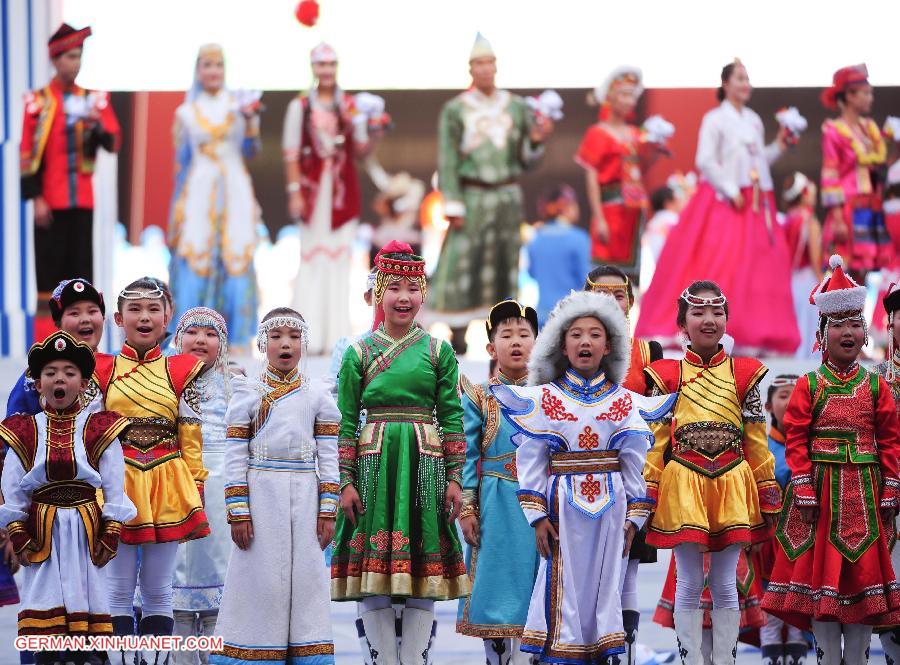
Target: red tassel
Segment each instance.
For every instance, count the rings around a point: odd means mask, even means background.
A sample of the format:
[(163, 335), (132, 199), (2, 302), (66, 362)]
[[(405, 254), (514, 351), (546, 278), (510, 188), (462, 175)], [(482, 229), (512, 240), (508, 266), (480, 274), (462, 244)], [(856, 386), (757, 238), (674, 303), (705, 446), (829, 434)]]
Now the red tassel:
[(309, 27), (313, 27), (317, 22), (319, 15), (319, 6), (317, 0), (302, 0), (297, 6), (295, 10), (295, 15), (298, 21), (303, 25)]

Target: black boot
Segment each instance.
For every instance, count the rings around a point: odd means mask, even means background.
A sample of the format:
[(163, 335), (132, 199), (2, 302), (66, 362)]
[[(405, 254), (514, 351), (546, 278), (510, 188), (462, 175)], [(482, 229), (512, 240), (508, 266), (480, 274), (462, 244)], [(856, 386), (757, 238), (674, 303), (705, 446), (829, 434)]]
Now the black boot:
[(623, 625), (625, 634), (625, 653), (623, 659), (626, 665), (635, 665), (635, 651), (640, 615), (639, 611), (629, 610), (622, 610)]
[(59, 659), (59, 654), (56, 652), (48, 652), (34, 652), (34, 661), (35, 665), (55, 665)]
[(785, 655), (784, 660), (784, 665), (804, 665), (809, 649), (809, 645), (804, 641), (802, 642), (793, 642), (787, 643), (784, 647), (784, 651)]
[[(166, 636), (172, 636), (174, 628), (174, 618), (159, 615), (147, 615), (141, 618), (139, 626), (139, 635)], [(156, 651), (152, 652), (148, 651), (143, 654), (143, 660), (140, 665), (169, 665), (171, 662), (170, 651)]]
[(768, 644), (761, 647), (762, 661), (763, 665), (785, 665), (783, 645), (779, 644)]
[[(120, 637), (135, 635), (135, 629), (134, 618), (129, 615), (111, 616), (111, 620), (113, 631), (113, 635)], [(137, 653), (129, 651), (108, 651), (107, 654), (111, 665), (140, 665)]]

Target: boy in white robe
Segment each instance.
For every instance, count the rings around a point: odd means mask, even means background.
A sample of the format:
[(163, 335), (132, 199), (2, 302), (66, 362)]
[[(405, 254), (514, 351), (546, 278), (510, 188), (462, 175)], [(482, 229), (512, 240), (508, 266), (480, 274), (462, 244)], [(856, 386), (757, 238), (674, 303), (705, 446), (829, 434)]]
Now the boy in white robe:
[[(112, 634), (105, 576), (99, 571), (117, 554), (121, 524), (136, 516), (136, 509), (124, 491), (124, 458), (117, 438), (129, 423), (117, 413), (84, 408), (81, 397), (88, 386), (96, 362), (91, 347), (60, 330), (41, 343), (33, 345), (28, 356), (29, 373), (42, 397), (43, 411), (35, 415), (20, 414), (9, 417), (0, 424), (0, 439), (8, 446), (0, 486), (5, 502), (0, 508), (0, 525), (6, 527), (24, 573), (22, 605), (18, 617), (19, 636), (43, 635), (83, 636)], [(45, 652), (35, 654), (37, 663), (54, 663), (59, 655)], [(88, 653), (78, 652), (69, 657), (77, 663), (87, 663)], [(104, 500), (102, 510), (97, 501), (97, 489), (102, 489)]]

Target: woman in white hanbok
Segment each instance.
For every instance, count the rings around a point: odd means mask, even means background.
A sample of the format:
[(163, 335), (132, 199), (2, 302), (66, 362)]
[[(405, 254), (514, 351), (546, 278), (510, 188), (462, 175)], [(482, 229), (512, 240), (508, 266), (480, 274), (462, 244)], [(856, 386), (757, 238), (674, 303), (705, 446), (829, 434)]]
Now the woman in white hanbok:
[(246, 345), (255, 333), (257, 318), (257, 294), (253, 258), (257, 243), (256, 226), (260, 220), (259, 209), (245, 162), (259, 152), (259, 94), (235, 94), (224, 87), (224, 57), (220, 45), (211, 44), (201, 47), (197, 60), (194, 84), (175, 113), (176, 177), (169, 232), (171, 257), (169, 281), (176, 306), (173, 319), (177, 320), (191, 307), (204, 306), (219, 311), (227, 321), (232, 346)]

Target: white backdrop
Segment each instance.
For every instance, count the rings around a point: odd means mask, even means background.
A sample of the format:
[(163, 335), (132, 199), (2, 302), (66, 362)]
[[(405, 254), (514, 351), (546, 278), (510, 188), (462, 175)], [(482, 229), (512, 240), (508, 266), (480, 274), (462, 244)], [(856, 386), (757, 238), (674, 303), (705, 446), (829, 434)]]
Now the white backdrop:
[(900, 17), (900, 1), (872, 0), (847, 4), (845, 0), (689, 0), (675, 3), (668, 0), (368, 0), (320, 0), (320, 23), (312, 29), (301, 26), (292, 15), (297, 0), (164, 0), (63, 0), (63, 17), (74, 26), (92, 25), (81, 81), (84, 86), (110, 90), (184, 90), (189, 86), (198, 45), (213, 40), (225, 46), (230, 86), (272, 90), (301, 88), (309, 84), (308, 50), (322, 39), (335, 45), (341, 58), (341, 83), (348, 89), (421, 89), (458, 88), (468, 86), (467, 55), (478, 30), (491, 41), (499, 57), (499, 83), (511, 87), (594, 87), (614, 66), (625, 63), (642, 66), (649, 87), (714, 87), (722, 66), (738, 55), (747, 65), (754, 85), (769, 87), (826, 86), (837, 67), (866, 61), (874, 85), (900, 85), (896, 40)]

